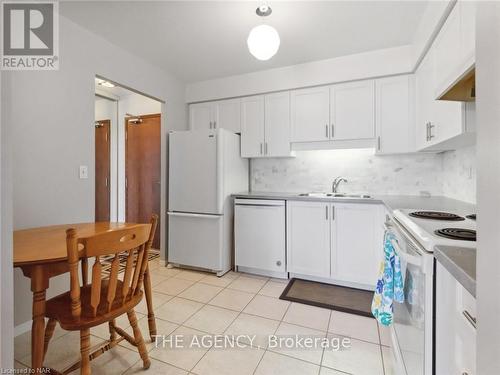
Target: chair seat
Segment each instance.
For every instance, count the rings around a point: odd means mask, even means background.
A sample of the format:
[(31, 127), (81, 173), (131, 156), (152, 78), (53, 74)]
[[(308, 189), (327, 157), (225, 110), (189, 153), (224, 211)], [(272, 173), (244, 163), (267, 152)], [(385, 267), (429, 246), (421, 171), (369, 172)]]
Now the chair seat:
[(69, 331), (78, 330), (89, 328), (105, 323), (129, 311), (141, 301), (143, 294), (142, 290), (134, 295), (130, 295), (126, 296), (124, 304), (122, 295), (123, 285), (123, 281), (117, 280), (117, 284), (115, 298), (108, 310), (108, 304), (106, 300), (108, 289), (109, 280), (102, 280), (101, 287), (101, 302), (98, 306), (95, 318), (90, 308), (91, 284), (80, 288), (80, 295), (82, 308), (81, 317), (77, 320), (72, 316), (71, 309), (71, 297), (69, 291), (52, 298), (46, 302), (46, 317), (56, 319), (62, 328)]

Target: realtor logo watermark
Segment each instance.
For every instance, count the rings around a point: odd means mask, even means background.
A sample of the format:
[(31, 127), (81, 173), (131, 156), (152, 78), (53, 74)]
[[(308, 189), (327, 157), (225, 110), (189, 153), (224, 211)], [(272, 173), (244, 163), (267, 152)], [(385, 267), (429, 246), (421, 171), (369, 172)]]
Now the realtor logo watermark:
[(58, 54), (59, 50), (58, 30), (58, 1), (2, 1), (1, 6), (2, 31), (3, 35), (1, 39), (2, 43), (0, 67), (4, 70), (57, 70), (59, 66)]

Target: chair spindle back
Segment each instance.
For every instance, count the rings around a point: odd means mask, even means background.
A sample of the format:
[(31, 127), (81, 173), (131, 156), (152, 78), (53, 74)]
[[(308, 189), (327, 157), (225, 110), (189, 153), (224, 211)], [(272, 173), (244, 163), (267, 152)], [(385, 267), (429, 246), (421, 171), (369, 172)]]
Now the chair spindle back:
[[(109, 312), (114, 308), (122, 306), (138, 293), (140, 293), (144, 275), (148, 263), (149, 253), (155, 233), (158, 217), (154, 214), (149, 225), (139, 224), (135, 226), (123, 229), (113, 230), (90, 237), (84, 238), (77, 238), (76, 230), (71, 228), (66, 231), (67, 241), (68, 260), (70, 271), (70, 286), (71, 310), (73, 318), (77, 321), (83, 314), (92, 317)], [(86, 268), (90, 258), (94, 258), (90, 282), (90, 300), (81, 300), (81, 288), (79, 276), (79, 262), (82, 261)], [(110, 269), (109, 277), (103, 277), (102, 256), (113, 256)], [(119, 283), (120, 259), (126, 257), (123, 280)], [(83, 281), (84, 288), (86, 283), (86, 275)]]

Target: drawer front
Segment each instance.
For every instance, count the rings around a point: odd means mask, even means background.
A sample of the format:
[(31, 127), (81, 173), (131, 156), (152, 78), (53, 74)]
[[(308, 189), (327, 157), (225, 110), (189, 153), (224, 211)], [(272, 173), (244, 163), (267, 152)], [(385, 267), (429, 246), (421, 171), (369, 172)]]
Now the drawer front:
[(223, 228), (223, 217), (214, 215), (181, 214), (173, 213), (169, 213), (169, 233), (168, 262), (189, 266), (198, 267), (218, 271), (222, 269)]

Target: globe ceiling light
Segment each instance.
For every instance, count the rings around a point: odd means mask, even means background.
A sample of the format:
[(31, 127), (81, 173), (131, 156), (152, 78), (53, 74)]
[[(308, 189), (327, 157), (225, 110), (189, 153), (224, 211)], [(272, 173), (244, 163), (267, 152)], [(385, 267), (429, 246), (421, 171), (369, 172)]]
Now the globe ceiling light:
[[(250, 32), (247, 41), (247, 45), (250, 52), (256, 59), (264, 61), (268, 60), (276, 54), (280, 45), (280, 38), (278, 32), (272, 27), (265, 24), (254, 27)], [(263, 5), (256, 9), (257, 16), (265, 17), (272, 13), (272, 10), (268, 5)]]

